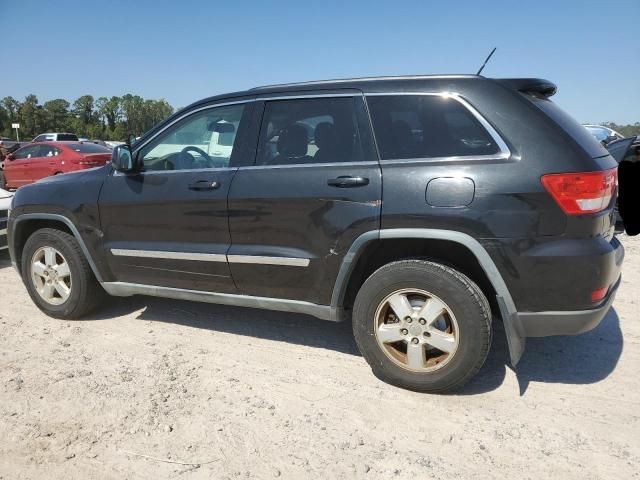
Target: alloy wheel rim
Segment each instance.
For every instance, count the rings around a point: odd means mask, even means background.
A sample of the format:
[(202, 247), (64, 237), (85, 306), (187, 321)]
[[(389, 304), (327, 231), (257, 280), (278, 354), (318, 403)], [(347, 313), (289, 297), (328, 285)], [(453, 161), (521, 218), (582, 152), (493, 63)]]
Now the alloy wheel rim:
[(36, 291), (43, 300), (51, 305), (60, 305), (66, 302), (71, 294), (72, 280), (69, 265), (63, 255), (56, 249), (49, 246), (38, 248), (34, 254), (31, 261), (31, 278)]
[(395, 364), (406, 370), (423, 373), (436, 371), (450, 362), (458, 348), (460, 335), (457, 320), (448, 305), (438, 297), (424, 290), (418, 289), (401, 289), (392, 293), (380, 302), (374, 317), (375, 336), (380, 348)]

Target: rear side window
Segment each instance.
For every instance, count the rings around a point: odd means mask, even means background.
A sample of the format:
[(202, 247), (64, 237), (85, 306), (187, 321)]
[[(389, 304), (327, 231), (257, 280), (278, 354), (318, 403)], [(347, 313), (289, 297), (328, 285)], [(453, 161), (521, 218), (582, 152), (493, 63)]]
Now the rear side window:
[(266, 102), (260, 134), (256, 165), (289, 165), (363, 161), (365, 156), (361, 139), (356, 110), (356, 101), (354, 97), (338, 97), (334, 98), (299, 99)]
[(78, 139), (77, 135), (73, 134), (58, 134), (57, 137), (57, 141), (78, 141)]
[(454, 98), (437, 95), (385, 95), (367, 97), (375, 134), (382, 160), (421, 158), (492, 155), (500, 153), (500, 148), (493, 138), (471, 111)]
[(111, 153), (111, 150), (106, 147), (100, 145), (88, 143), (81, 144), (76, 144), (68, 145), (68, 148), (80, 153), (92, 154), (95, 153)]

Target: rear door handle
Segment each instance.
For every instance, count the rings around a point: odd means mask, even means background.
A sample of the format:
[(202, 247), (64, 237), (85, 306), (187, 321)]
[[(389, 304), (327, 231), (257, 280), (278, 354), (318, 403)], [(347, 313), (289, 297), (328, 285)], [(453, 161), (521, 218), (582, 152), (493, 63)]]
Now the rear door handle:
[(216, 181), (206, 180), (201, 180), (190, 184), (189, 187), (190, 190), (201, 191), (210, 191), (218, 189), (220, 187), (220, 183)]
[(326, 182), (330, 186), (341, 188), (357, 187), (361, 186), (365, 186), (369, 184), (369, 179), (365, 177), (355, 176), (342, 176), (330, 179)]

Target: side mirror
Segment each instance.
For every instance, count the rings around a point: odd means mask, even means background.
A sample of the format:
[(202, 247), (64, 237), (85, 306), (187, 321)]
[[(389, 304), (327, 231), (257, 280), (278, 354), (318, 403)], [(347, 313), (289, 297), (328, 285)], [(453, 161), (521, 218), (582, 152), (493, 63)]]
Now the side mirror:
[(133, 155), (131, 149), (128, 145), (118, 145), (113, 149), (111, 161), (113, 166), (117, 171), (124, 172), (129, 172), (133, 171), (135, 167), (134, 162)]

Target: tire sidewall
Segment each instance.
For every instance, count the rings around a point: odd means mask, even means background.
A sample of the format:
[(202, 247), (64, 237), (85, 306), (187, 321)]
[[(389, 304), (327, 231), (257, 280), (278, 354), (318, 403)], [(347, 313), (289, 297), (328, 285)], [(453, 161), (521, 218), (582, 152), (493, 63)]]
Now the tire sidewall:
[[(86, 280), (77, 251), (69, 246), (70, 241), (76, 241), (72, 236), (66, 239), (50, 230), (35, 232), (27, 241), (23, 250), (21, 267), (23, 280), (29, 294), (36, 305), (47, 314), (53, 317), (60, 318), (72, 317), (85, 295)], [(69, 266), (72, 281), (71, 292), (68, 299), (60, 305), (52, 305), (45, 301), (38, 293), (32, 280), (30, 264), (34, 254), (38, 249), (47, 246), (52, 247), (59, 251), (65, 259)]]
[[(468, 377), (470, 371), (475, 373), (479, 361), (483, 363), (486, 356), (487, 344), (490, 340), (490, 325), (487, 330), (487, 313), (481, 299), (477, 298), (460, 277), (450, 274), (439, 266), (429, 262), (399, 262), (383, 267), (372, 275), (363, 285), (356, 299), (353, 315), (353, 330), (360, 350), (371, 366), (375, 374), (394, 384), (410, 389), (423, 390), (445, 390)], [(388, 357), (378, 343), (375, 332), (375, 314), (381, 301), (389, 295), (398, 290), (411, 288), (424, 290), (440, 298), (452, 312), (458, 325), (459, 344), (453, 358), (442, 367), (431, 372), (411, 372), (399, 366)]]

